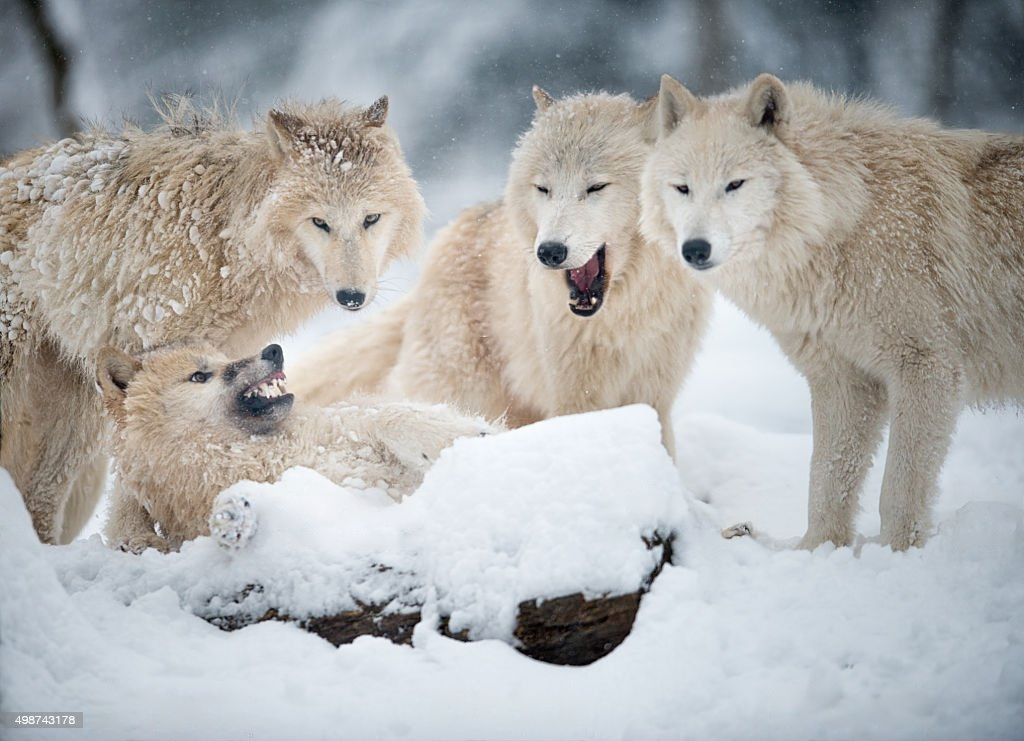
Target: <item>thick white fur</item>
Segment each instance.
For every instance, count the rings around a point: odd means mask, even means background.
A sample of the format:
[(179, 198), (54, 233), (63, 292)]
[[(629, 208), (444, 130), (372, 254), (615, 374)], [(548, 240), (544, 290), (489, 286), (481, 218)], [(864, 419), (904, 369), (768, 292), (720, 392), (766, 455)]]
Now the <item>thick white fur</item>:
[(711, 250), (696, 276), (714, 286), (773, 334), (785, 353), (808, 380), (812, 401), (814, 443), (809, 484), (808, 528), (801, 545), (810, 549), (826, 541), (845, 546), (852, 542), (859, 494), (886, 421), (891, 425), (880, 503), (882, 541), (897, 550), (923, 544), (932, 529), (931, 512), (938, 475), (962, 406), (1024, 401), (1024, 141), (1020, 137), (943, 129), (932, 121), (903, 119), (878, 104), (828, 95), (806, 84), (787, 85), (764, 74), (745, 87), (710, 99), (697, 99), (671, 77), (663, 77), (660, 98), (661, 136), (644, 174), (643, 231), (678, 257), (703, 239)]
[[(640, 176), (651, 145), (644, 138), (656, 109), (653, 102), (638, 104), (625, 95), (589, 94), (556, 100), (535, 88), (536, 116), (514, 151), (503, 200), (467, 209), (435, 237), (427, 254), (419, 282), (402, 300), (365, 324), (338, 332), (293, 368), (292, 386), (300, 396), (324, 403), (361, 391), (382, 392), (394, 397), (443, 402), (517, 426), (553, 416), (641, 402), (652, 405), (660, 416), (666, 448), (675, 455), (670, 409), (694, 357), (709, 316), (712, 294), (672, 256), (645, 241), (638, 229)], [(603, 307), (587, 318), (570, 313), (566, 269), (582, 266), (605, 244), (608, 280)], [(569, 254), (559, 269), (546, 268), (537, 258), (538, 245), (549, 240), (565, 242)]]
[(182, 99), (169, 102), (163, 127), (149, 133), (130, 126), (119, 134), (97, 130), (16, 155), (0, 167), (0, 464), (11, 472), (44, 543), (69, 542), (89, 517), (102, 489), (107, 464), (101, 445), (104, 428), (101, 405), (94, 388), (95, 355), (103, 344), (134, 352), (184, 338), (206, 338), (232, 355), (248, 354), (340, 299), (338, 291), (361, 292), (371, 301), (379, 272), (394, 258), (419, 245), (425, 208), (393, 134), (385, 127), (386, 97), (365, 109), (328, 101), (313, 105), (287, 105), (270, 112), (263, 131), (246, 132)]
[[(110, 515), (105, 532), (109, 545), (137, 552), (151, 546), (165, 551), (178, 548), (183, 541), (210, 533), (211, 523), (218, 541), (228, 544), (245, 539), (256, 528), (246, 502), (230, 496), (218, 499), (218, 494), (240, 480), (274, 482), (289, 467), (303, 466), (316, 470), (340, 485), (362, 488), (379, 486), (397, 501), (416, 490), (430, 465), (457, 437), (478, 435), (496, 430), (480, 419), (461, 416), (446, 406), (365, 400), (322, 408), (297, 402), (274, 427), (255, 433), (237, 415), (238, 384), (230, 385), (229, 376), (266, 365), (257, 357), (232, 362), (208, 343), (186, 343), (162, 347), (135, 358), (110, 347), (101, 352), (97, 378), (116, 431), (112, 439), (115, 476)], [(252, 381), (270, 372), (269, 365), (249, 376)], [(192, 379), (196, 371), (211, 374), (203, 383)]]

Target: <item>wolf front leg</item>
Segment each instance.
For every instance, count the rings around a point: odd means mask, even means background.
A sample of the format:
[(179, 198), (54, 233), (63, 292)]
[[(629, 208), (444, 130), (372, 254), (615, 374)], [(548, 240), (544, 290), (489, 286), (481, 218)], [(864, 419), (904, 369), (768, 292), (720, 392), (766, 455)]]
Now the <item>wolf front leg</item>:
[(138, 554), (150, 547), (164, 552), (170, 551), (173, 545), (157, 533), (154, 520), (135, 495), (124, 488), (123, 484), (118, 483), (112, 491), (109, 515), (104, 531), (104, 537), (108, 546), (124, 551)]
[(677, 462), (677, 451), (673, 425), (671, 418), (673, 404), (673, 400), (666, 401), (655, 405), (661, 428), (661, 435), (662, 443), (671, 458)]
[(897, 383), (891, 387), (892, 407), (892, 420), (879, 506), (881, 522), (881, 541), (896, 550), (905, 550), (912, 546), (923, 546), (932, 528), (931, 509), (936, 492), (939, 473), (947, 453), (962, 405), (962, 376), (958, 369), (949, 367), (931, 356), (914, 353), (913, 357), (904, 359)]
[(23, 348), (15, 357), (10, 374), (0, 390), (0, 403), (3, 407), (3, 446), (0, 450), (0, 464), (9, 470), (23, 497), (40, 540), (52, 544), (68, 543), (76, 536), (91, 514), (102, 493), (107, 458), (103, 451), (103, 435), (105, 428), (100, 400), (92, 383), (75, 367), (63, 359), (57, 349), (45, 340), (29, 348)]
[(808, 378), (812, 405), (813, 445), (809, 482), (808, 529), (799, 547), (812, 550), (822, 543), (830, 541), (837, 546), (849, 546), (853, 542), (855, 521), (860, 493), (874, 453), (880, 442), (885, 419), (887, 393), (883, 385), (844, 361), (838, 360), (829, 364), (825, 372), (818, 371)]

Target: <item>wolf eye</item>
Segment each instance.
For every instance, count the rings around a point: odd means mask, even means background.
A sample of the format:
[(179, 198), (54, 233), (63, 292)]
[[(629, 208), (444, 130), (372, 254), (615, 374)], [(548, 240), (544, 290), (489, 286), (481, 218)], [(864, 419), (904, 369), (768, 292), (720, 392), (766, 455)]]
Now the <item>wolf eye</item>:
[(324, 219), (317, 217), (312, 217), (311, 222), (318, 228), (322, 230), (326, 233), (330, 233), (331, 230), (330, 227)]
[(189, 377), (189, 381), (193, 383), (205, 383), (213, 376), (213, 372), (196, 371)]
[(690, 195), (690, 190), (687, 184), (680, 185), (676, 185), (675, 188), (678, 192), (684, 195)]
[(745, 182), (745, 180), (741, 179), (730, 181), (725, 188), (725, 192), (728, 193), (739, 189)]
[(381, 213), (372, 213), (367, 215), (366, 215), (363, 221), (363, 228), (366, 229), (375, 224), (379, 221), (381, 217)]
[(600, 183), (589, 186), (587, 190), (588, 194), (599, 192), (607, 187), (608, 183)]
[(540, 185), (536, 185), (535, 187), (537, 191), (545, 195), (549, 195), (549, 188)]

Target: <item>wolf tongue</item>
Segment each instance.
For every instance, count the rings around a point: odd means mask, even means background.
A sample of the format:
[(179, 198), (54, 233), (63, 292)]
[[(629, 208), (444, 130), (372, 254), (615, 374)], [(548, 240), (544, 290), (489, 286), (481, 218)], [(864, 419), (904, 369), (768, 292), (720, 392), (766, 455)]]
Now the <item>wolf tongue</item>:
[(596, 254), (582, 266), (568, 271), (571, 282), (582, 292), (589, 291), (594, 280), (598, 275), (600, 271), (600, 264), (598, 255)]

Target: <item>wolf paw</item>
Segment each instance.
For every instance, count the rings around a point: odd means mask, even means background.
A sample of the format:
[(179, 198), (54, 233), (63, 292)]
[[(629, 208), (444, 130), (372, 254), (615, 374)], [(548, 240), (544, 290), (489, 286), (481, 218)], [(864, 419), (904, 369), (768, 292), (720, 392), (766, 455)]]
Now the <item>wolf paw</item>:
[(754, 530), (752, 524), (749, 522), (742, 522), (723, 529), (721, 533), (723, 538), (730, 539), (737, 537), (754, 536)]
[(118, 550), (122, 552), (138, 555), (150, 548), (163, 552), (167, 552), (171, 549), (167, 540), (154, 533), (152, 534), (133, 535), (113, 545)]
[(221, 546), (230, 549), (238, 549), (244, 547), (257, 531), (257, 515), (251, 503), (243, 495), (233, 492), (223, 492), (215, 499), (209, 521), (210, 536)]

